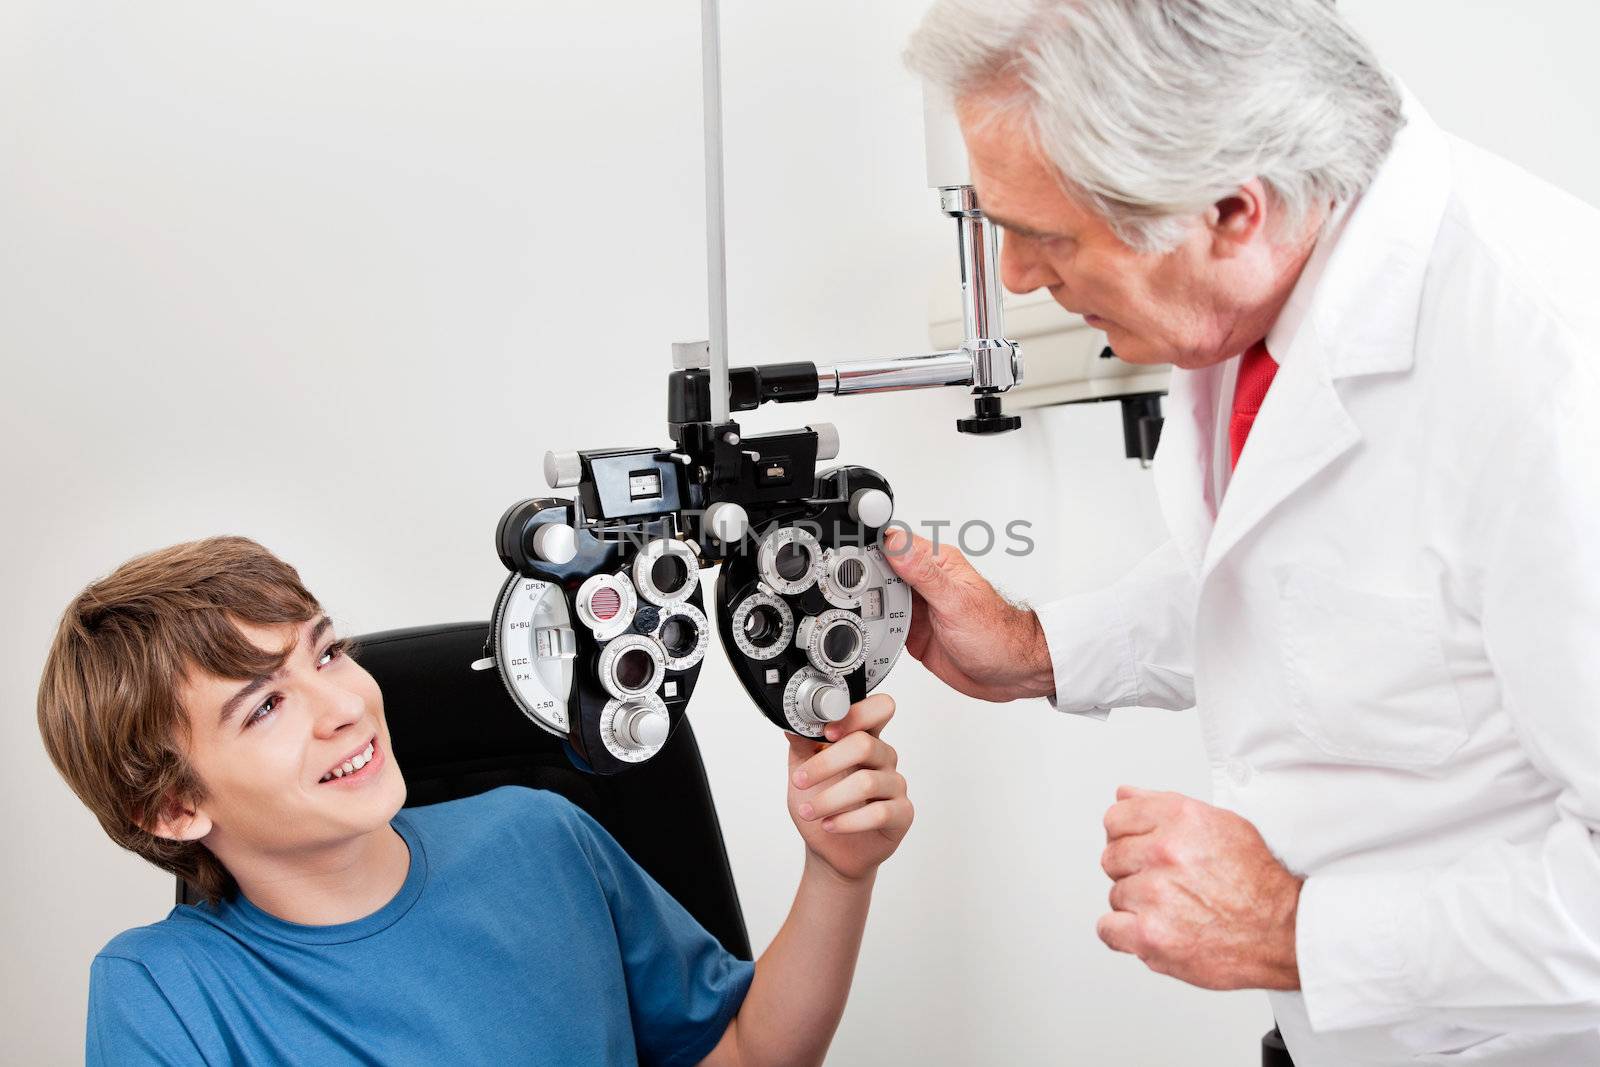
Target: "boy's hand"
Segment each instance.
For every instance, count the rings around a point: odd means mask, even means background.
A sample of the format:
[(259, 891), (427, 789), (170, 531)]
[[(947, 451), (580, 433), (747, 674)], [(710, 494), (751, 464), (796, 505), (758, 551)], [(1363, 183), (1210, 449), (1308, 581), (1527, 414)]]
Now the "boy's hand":
[(847, 880), (868, 878), (884, 860), (894, 852), (912, 824), (914, 813), (904, 778), (897, 772), (897, 752), (877, 736), (895, 713), (894, 700), (886, 694), (874, 694), (853, 706), (846, 718), (826, 728), (832, 743), (821, 743), (790, 734), (788, 808), (809, 852)]

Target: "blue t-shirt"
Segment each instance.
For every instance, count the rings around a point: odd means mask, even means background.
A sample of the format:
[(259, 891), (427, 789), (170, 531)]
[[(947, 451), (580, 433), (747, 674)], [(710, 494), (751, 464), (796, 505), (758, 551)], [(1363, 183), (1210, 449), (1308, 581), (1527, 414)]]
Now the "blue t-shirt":
[(86, 1056), (91, 1065), (364, 1062), (391, 1064), (487, 1063), (684, 1065), (698, 1062), (717, 1044), (749, 988), (754, 966), (730, 955), (586, 814), (555, 794), (508, 786), (477, 797), (400, 812), (393, 824), (410, 848), (410, 870), (397, 896), (374, 914), (347, 924), (308, 927), (274, 918), (239, 896), (216, 907), (178, 906), (160, 923), (119, 934), (92, 962)]

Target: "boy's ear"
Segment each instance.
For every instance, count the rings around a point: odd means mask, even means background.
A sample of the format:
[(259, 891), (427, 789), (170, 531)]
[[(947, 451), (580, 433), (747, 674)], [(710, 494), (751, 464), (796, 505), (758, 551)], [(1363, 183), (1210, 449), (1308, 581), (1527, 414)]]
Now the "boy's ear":
[(172, 795), (165, 802), (154, 817), (141, 820), (141, 827), (155, 836), (175, 841), (197, 841), (208, 835), (213, 825), (210, 817), (189, 802)]

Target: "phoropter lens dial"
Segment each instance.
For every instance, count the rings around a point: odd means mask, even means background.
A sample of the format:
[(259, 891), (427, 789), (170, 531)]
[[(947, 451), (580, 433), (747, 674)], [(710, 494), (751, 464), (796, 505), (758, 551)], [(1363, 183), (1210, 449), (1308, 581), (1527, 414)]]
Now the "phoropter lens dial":
[(709, 644), (709, 626), (705, 615), (693, 604), (682, 602), (663, 609), (660, 622), (655, 632), (656, 639), (665, 655), (665, 667), (674, 671), (688, 670), (703, 660)]
[(626, 700), (616, 699), (609, 701), (602, 711), (599, 726), (600, 736), (608, 751), (618, 759), (630, 763), (640, 763), (654, 756), (664, 744), (670, 731), (671, 723), (666, 704), (653, 693)]
[(652, 541), (635, 557), (631, 569), (634, 584), (642, 597), (653, 604), (666, 607), (688, 598), (698, 586), (699, 572), (699, 561), (694, 551), (685, 543), (675, 539), (663, 538)]
[(827, 723), (840, 720), (848, 713), (850, 702), (848, 690), (841, 679), (815, 670), (810, 667), (803, 667), (792, 676), (785, 687), (783, 707), (785, 718), (795, 732), (808, 736), (820, 735)]
[(662, 684), (665, 668), (665, 659), (661, 646), (652, 638), (637, 634), (628, 634), (611, 641), (600, 652), (598, 667), (599, 681), (614, 698), (625, 700), (654, 692)]
[(578, 618), (592, 630), (596, 639), (605, 640), (624, 632), (632, 623), (637, 607), (637, 594), (625, 573), (592, 575), (580, 585), (575, 599)]
[(833, 609), (816, 616), (806, 616), (797, 626), (796, 642), (805, 652), (810, 663), (816, 670), (833, 675), (842, 675), (854, 670), (866, 660), (869, 643), (868, 633), (858, 616), (844, 609)]
[(763, 581), (773, 589), (786, 595), (797, 595), (812, 587), (821, 573), (823, 552), (816, 538), (809, 531), (795, 527), (779, 527), (764, 536), (758, 549), (757, 560), (758, 571)]
[(823, 558), (819, 588), (827, 602), (837, 608), (860, 608), (863, 593), (867, 588), (872, 577), (872, 565), (863, 549), (853, 546), (841, 546), (825, 551)]
[(769, 660), (781, 654), (789, 645), (794, 632), (793, 612), (781, 598), (764, 593), (756, 593), (741, 601), (734, 609), (731, 620), (731, 627), (736, 645), (745, 656), (757, 660)]

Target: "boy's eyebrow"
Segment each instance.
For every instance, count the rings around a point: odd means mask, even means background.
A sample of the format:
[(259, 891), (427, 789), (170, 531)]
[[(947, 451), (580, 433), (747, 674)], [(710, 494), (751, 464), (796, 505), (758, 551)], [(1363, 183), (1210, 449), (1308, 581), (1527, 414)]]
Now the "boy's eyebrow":
[[(277, 672), (270, 674), (257, 676), (250, 681), (223, 704), (219, 720), (219, 727), (225, 726), (242, 705), (250, 696), (266, 686), (277, 676)], [(317, 641), (332, 625), (331, 619), (325, 615), (320, 618), (307, 639), (307, 644), (315, 645)]]
[(225, 726), (247, 698), (264, 687), (273, 679), (274, 675), (262, 675), (256, 677), (226, 701), (222, 707), (219, 723), (219, 727)]

